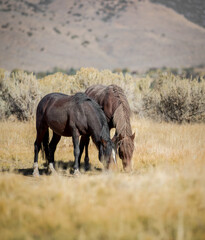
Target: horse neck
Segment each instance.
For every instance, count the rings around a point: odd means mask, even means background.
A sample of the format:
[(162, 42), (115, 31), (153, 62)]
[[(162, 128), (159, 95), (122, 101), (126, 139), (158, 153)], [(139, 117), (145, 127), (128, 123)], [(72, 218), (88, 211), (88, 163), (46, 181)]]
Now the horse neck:
[(116, 133), (118, 137), (120, 135), (124, 137), (126, 136), (130, 136), (132, 135), (132, 131), (130, 121), (130, 109), (125, 108), (121, 102), (117, 108), (114, 113), (113, 119), (114, 125), (116, 129)]
[(127, 136), (131, 136), (132, 134), (131, 126), (130, 121), (131, 110), (127, 99), (124, 92), (122, 88), (116, 85), (111, 85), (110, 88), (110, 96), (112, 96), (112, 99), (113, 109), (115, 109), (113, 113), (113, 127), (115, 127), (117, 136), (118, 135), (120, 135), (124, 137)]
[(107, 126), (99, 121), (95, 121), (99, 124), (96, 125), (92, 124), (88, 127), (91, 129), (91, 136), (94, 143), (97, 147), (99, 149), (101, 141), (101, 136), (103, 139), (107, 139), (110, 138), (109, 131), (109, 130), (108, 126)]

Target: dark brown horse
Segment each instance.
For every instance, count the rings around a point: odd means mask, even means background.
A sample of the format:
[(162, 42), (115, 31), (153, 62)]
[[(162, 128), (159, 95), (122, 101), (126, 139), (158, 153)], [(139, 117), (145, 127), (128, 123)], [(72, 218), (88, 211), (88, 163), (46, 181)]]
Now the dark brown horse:
[[(122, 160), (123, 166), (125, 170), (130, 170), (132, 167), (131, 161), (134, 149), (134, 144), (135, 132), (133, 135), (132, 132), (130, 121), (131, 110), (127, 99), (124, 93), (123, 89), (116, 85), (102, 86), (104, 85), (94, 85), (89, 87), (85, 92), (88, 96), (95, 100), (102, 108), (106, 116), (109, 128), (115, 128), (115, 134), (113, 138), (113, 142), (114, 142), (118, 150), (119, 156)], [(85, 157), (86, 162), (89, 161), (87, 153)]]
[[(34, 170), (33, 175), (39, 175), (38, 166), (38, 155), (42, 142), (45, 154), (49, 164), (48, 167), (49, 171), (54, 172), (54, 154), (57, 145), (60, 140), (61, 136), (72, 137), (74, 148), (75, 161), (74, 166), (75, 172), (79, 172), (79, 165), (81, 154), (83, 150), (79, 143), (79, 136), (81, 135), (83, 139), (87, 140), (91, 136), (99, 151), (99, 160), (105, 162), (108, 168), (110, 162), (115, 158), (114, 145), (111, 140), (108, 126), (104, 112), (96, 102), (83, 93), (78, 93), (72, 96), (59, 93), (52, 93), (45, 96), (38, 104), (36, 116), (36, 124), (37, 136), (34, 145)], [(53, 129), (53, 138), (48, 146), (49, 136), (48, 128)]]

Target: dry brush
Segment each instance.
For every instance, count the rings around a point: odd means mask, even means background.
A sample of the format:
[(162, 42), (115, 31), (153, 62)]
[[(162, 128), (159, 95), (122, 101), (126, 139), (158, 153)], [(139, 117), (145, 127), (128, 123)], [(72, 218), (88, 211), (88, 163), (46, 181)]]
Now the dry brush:
[(123, 88), (130, 104), (132, 111), (142, 117), (150, 118), (155, 120), (180, 123), (185, 122), (205, 122), (205, 80), (202, 76), (200, 79), (187, 79), (169, 74), (161, 74), (155, 80), (148, 76), (144, 78), (136, 78), (128, 74), (114, 73), (108, 70), (99, 71), (93, 68), (81, 68), (76, 74), (71, 76), (63, 73), (56, 73), (45, 77), (41, 79), (36, 79), (36, 76), (22, 71), (17, 71), (10, 73), (1, 69), (0, 80), (0, 117), (1, 119), (10, 117), (12, 115), (16, 116), (19, 120), (27, 120), (31, 118), (35, 115), (35, 111), (36, 105), (40, 98), (44, 95), (51, 92), (62, 92), (68, 94), (75, 94), (76, 92), (83, 91), (88, 87), (94, 84), (102, 84), (107, 85), (112, 84), (116, 84)]

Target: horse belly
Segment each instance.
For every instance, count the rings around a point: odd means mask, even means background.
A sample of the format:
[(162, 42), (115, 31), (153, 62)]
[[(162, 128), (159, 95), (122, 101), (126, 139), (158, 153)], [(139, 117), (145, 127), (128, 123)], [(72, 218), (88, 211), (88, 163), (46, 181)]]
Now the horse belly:
[(48, 114), (47, 115), (47, 121), (48, 127), (54, 131), (57, 134), (61, 136), (71, 136), (71, 128), (69, 126), (67, 115), (62, 112), (61, 113), (57, 111), (52, 111)]
[(56, 126), (49, 126), (55, 133), (61, 136), (69, 137), (72, 136), (72, 132), (70, 128), (69, 130), (66, 126), (60, 126), (54, 125)]
[(51, 121), (53, 122), (49, 122), (48, 127), (49, 125), (49, 128), (53, 130), (55, 133), (61, 136), (71, 136), (71, 132), (70, 130), (66, 128), (66, 124), (62, 123), (62, 124), (58, 121)]

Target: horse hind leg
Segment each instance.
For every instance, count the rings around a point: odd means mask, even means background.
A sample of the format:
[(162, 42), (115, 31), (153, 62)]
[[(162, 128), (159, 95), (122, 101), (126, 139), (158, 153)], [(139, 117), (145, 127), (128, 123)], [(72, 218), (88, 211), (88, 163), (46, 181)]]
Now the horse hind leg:
[(47, 127), (38, 127), (37, 130), (37, 134), (36, 139), (34, 143), (34, 159), (33, 172), (33, 176), (39, 176), (38, 163), (38, 154), (41, 148), (41, 144), (43, 140), (45, 133), (47, 129)]
[(44, 135), (43, 140), (43, 150), (44, 148), (45, 156), (48, 164), (50, 156), (49, 155), (49, 144), (48, 146), (49, 142), (49, 130), (48, 127)]
[(84, 159), (85, 167), (85, 171), (88, 171), (90, 168), (89, 162), (88, 147), (90, 139), (89, 136), (85, 138), (85, 155)]
[(33, 172), (33, 176), (39, 176), (38, 163), (38, 154), (41, 148), (41, 144), (38, 144), (37, 138), (34, 144), (34, 159)]
[(54, 132), (53, 131), (53, 136), (51, 141), (49, 145), (49, 152), (48, 167), (48, 173), (55, 174), (56, 174), (56, 172), (54, 166), (54, 155), (57, 145), (61, 138), (61, 136), (57, 134)]

